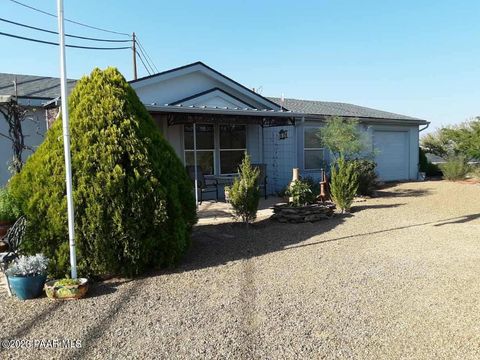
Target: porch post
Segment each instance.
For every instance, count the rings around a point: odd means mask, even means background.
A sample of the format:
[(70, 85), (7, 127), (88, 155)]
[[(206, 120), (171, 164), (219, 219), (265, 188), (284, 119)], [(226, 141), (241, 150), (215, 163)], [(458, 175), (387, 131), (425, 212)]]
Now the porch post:
[(196, 205), (198, 208), (198, 179), (197, 162), (197, 158), (196, 131), (196, 122), (194, 122), (193, 125), (193, 132), (194, 152), (194, 178), (195, 178), (194, 182), (195, 192), (195, 197)]

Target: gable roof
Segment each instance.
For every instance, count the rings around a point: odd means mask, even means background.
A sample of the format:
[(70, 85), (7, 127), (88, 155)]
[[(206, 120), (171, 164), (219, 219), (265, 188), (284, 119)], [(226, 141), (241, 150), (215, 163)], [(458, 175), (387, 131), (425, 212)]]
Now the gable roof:
[(278, 103), (275, 102), (266, 97), (265, 97), (243, 85), (227, 76), (212, 68), (200, 61), (198, 61), (193, 63), (182, 66), (168, 70), (155, 74), (147, 76), (134, 80), (130, 81), (131, 84), (137, 84), (145, 81), (177, 72), (184, 70), (192, 69), (197, 68), (202, 69), (219, 79), (223, 80), (223, 82), (229, 83), (232, 87), (236, 88), (247, 94), (258, 102), (267, 104), (275, 109), (279, 108), (278, 107)]
[[(0, 73), (0, 95), (15, 95), (14, 81), (16, 80), (17, 84), (17, 91), (18, 97), (25, 98), (53, 99), (60, 96), (60, 78), (27, 75), (3, 73)], [(77, 80), (70, 79), (67, 81), (68, 91), (69, 93), (75, 85)]]
[[(306, 100), (286, 98), (283, 103), (283, 107), (291, 111), (296, 112), (314, 115), (334, 116), (378, 119), (425, 121), (424, 120), (417, 118), (384, 111), (361, 106), (346, 103)], [(269, 97), (269, 99), (282, 106), (281, 98), (275, 97)]]

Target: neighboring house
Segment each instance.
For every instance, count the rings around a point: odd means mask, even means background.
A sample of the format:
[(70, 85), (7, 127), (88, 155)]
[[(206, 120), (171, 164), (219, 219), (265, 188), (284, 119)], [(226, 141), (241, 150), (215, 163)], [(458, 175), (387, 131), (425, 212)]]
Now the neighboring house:
[[(315, 136), (327, 117), (335, 115), (359, 119), (362, 127), (371, 141), (376, 158), (378, 175), (383, 180), (416, 180), (418, 175), (419, 126), (429, 124), (424, 120), (344, 103), (285, 99), (264, 97), (200, 62), (191, 64), (129, 82), (157, 123), (161, 131), (187, 166), (193, 163), (193, 124), (196, 123), (197, 141), (197, 160), (206, 174), (218, 175), (235, 173), (245, 151), (251, 155), (253, 163), (267, 164), (268, 192), (273, 193), (285, 187), (291, 179), (293, 167), (299, 167), (303, 176), (319, 177), (321, 168), (325, 168), (329, 161), (329, 155)], [(57, 86), (57, 92), (44, 102), (55, 99), (59, 93)], [(0, 73), (0, 78), (8, 75)]]

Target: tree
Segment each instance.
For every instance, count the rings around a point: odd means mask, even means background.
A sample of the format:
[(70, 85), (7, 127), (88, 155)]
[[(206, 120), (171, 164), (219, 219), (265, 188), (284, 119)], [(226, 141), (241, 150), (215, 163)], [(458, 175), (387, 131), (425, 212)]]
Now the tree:
[(341, 157), (350, 158), (358, 156), (368, 148), (368, 142), (364, 133), (360, 129), (358, 120), (354, 119), (347, 119), (335, 116), (328, 119), (325, 126), (321, 129), (317, 135), (321, 140), (323, 145), (330, 150), (336, 160)]
[[(189, 246), (191, 229), (196, 219), (196, 213), (192, 184), (182, 164), (171, 147), (158, 130), (153, 120), (133, 90), (117, 69), (109, 68), (103, 71), (96, 68), (89, 77), (83, 77), (76, 85), (69, 98), (73, 190), (78, 268), (82, 275), (122, 273), (128, 275), (138, 274), (157, 266), (167, 266), (176, 264)], [(15, 197), (20, 200), (22, 209), (29, 221), (25, 240), (22, 244), (23, 250), (28, 253), (42, 252), (52, 260), (51, 273), (58, 275), (69, 273), (67, 217), (65, 191), (65, 173), (61, 118), (49, 128), (45, 140), (27, 161), (21, 172), (11, 179), (10, 188)]]
[(0, 114), (2, 114), (7, 126), (6, 125), (7, 131), (4, 133), (0, 132), (0, 136), (8, 140), (12, 143), (12, 147), (13, 153), (12, 160), (9, 166), (14, 175), (15, 174), (19, 173), (23, 165), (23, 159), (22, 155), (25, 150), (29, 150), (33, 151), (33, 148), (25, 144), (25, 137), (22, 125), (25, 120), (30, 118), (27, 117), (29, 110), (17, 102), (16, 97), (10, 96), (6, 96), (0, 103)]
[(449, 126), (441, 128), (432, 133), (425, 135), (421, 140), (422, 147), (427, 151), (443, 158), (459, 156), (463, 156), (469, 159), (480, 159), (480, 119), (478, 116), (476, 119), (456, 126)]
[(235, 179), (234, 183), (229, 190), (229, 201), (232, 206), (237, 217), (241, 218), (244, 223), (248, 225), (251, 221), (255, 220), (259, 202), (260, 194), (258, 183), (259, 169), (252, 167), (249, 154), (246, 154), (239, 168), (239, 177)]

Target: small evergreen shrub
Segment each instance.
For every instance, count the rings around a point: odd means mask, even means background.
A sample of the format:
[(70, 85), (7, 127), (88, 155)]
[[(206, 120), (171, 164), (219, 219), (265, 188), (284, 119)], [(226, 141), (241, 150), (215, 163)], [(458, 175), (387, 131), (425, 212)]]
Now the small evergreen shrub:
[(451, 181), (464, 179), (470, 170), (467, 159), (462, 156), (450, 156), (445, 163), (440, 165), (443, 175), (444, 179), (451, 180)]
[[(191, 182), (182, 163), (158, 130), (153, 120), (131, 87), (118, 70), (109, 68), (104, 71), (97, 69), (79, 81), (69, 97), (73, 191), (75, 211), (75, 230), (78, 270), (82, 276), (105, 274), (116, 274), (135, 275), (159, 266), (169, 266), (177, 263), (189, 246), (191, 229), (196, 219), (196, 211)], [(62, 121), (56, 120), (47, 133), (46, 138), (33, 155), (28, 159), (21, 172), (11, 179), (10, 186), (12, 193), (20, 200), (22, 209), (29, 221), (22, 249), (26, 253), (42, 252), (51, 259), (50, 273), (60, 278), (69, 272), (69, 256)]]
[(287, 195), (292, 198), (291, 205), (297, 207), (304, 206), (311, 203), (315, 200), (315, 196), (312, 191), (310, 184), (306, 181), (299, 180), (295, 180), (290, 186), (287, 190)]
[(355, 169), (355, 163), (352, 161), (347, 161), (342, 157), (340, 157), (335, 165), (332, 166), (332, 178), (330, 186), (331, 195), (333, 200), (336, 205), (342, 212), (349, 212), (358, 188), (358, 175)]
[(247, 224), (255, 220), (260, 197), (260, 192), (258, 184), (259, 169), (251, 166), (250, 156), (246, 154), (239, 168), (239, 177), (235, 179), (235, 180), (229, 191), (229, 201), (233, 208), (236, 216), (242, 219), (243, 222)]
[(377, 176), (375, 172), (376, 164), (374, 161), (365, 159), (357, 159), (353, 161), (354, 166), (354, 170), (358, 177), (358, 184), (357, 195), (371, 196), (377, 187)]

